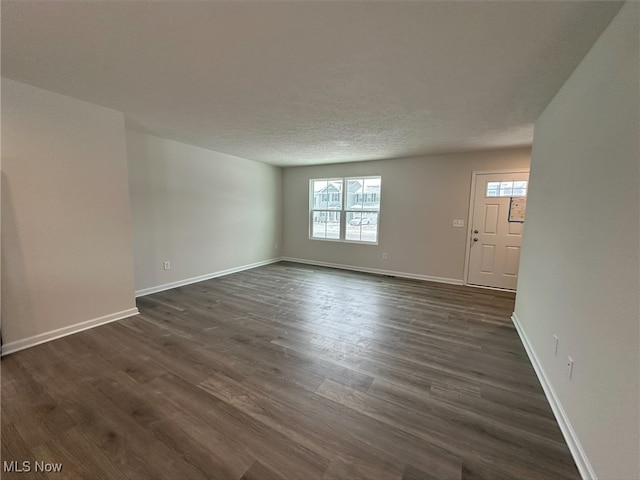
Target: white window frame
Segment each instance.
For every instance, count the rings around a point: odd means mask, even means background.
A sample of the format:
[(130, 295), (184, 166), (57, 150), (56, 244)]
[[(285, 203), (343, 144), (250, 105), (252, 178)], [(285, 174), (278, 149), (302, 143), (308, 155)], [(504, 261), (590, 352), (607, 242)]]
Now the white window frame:
[[(308, 234), (310, 240), (350, 243), (369, 245), (379, 245), (379, 240), (380, 230), (379, 226), (380, 222), (381, 202), (382, 197), (381, 192), (377, 194), (379, 200), (378, 205), (378, 209), (364, 208), (347, 208), (348, 191), (347, 191), (349, 181), (354, 180), (379, 179), (381, 183), (381, 175), (364, 175), (362, 176), (313, 178), (309, 180), (309, 229)], [(351, 213), (362, 215), (367, 213), (377, 215), (376, 228), (376, 241), (354, 240), (346, 240), (347, 216)], [(343, 184), (341, 193), (342, 197), (340, 209), (318, 208), (314, 208), (314, 182), (318, 181), (335, 182), (339, 181)], [(322, 238), (313, 236), (314, 214), (318, 213), (338, 213), (340, 218), (339, 225), (339, 233), (338, 238)], [(365, 195), (363, 190), (363, 200)]]

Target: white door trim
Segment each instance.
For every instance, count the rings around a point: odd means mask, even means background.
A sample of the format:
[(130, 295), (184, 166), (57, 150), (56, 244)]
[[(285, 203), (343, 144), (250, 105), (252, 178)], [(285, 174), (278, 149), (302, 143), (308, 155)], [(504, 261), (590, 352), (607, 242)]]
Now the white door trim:
[[(468, 275), (470, 258), (472, 234), (474, 211), (475, 191), (477, 183), (477, 179), (478, 175), (493, 174), (530, 173), (530, 169), (526, 168), (520, 168), (518, 169), (492, 170), (482, 171), (472, 171), (472, 177), (469, 195), (469, 205), (467, 223), (467, 234), (464, 266), (463, 279), (463, 284), (468, 286)], [(507, 290), (498, 288), (473, 285), (474, 287), (483, 288), (489, 288), (497, 290)]]

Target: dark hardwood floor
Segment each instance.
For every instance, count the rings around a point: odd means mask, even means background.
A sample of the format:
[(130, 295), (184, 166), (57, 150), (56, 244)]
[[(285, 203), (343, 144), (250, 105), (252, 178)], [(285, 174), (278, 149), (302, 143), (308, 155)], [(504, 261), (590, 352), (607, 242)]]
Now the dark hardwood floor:
[[(142, 314), (9, 355), (2, 359), (2, 462), (31, 461), (31, 473), (4, 473), (4, 479), (51, 478), (78, 479), (219, 479), (223, 480), (332, 479), (579, 479), (578, 472), (510, 319), (515, 295), (509, 293), (371, 275), (282, 262), (137, 299)], [(64, 464), (62, 473), (34, 473), (34, 461)]]

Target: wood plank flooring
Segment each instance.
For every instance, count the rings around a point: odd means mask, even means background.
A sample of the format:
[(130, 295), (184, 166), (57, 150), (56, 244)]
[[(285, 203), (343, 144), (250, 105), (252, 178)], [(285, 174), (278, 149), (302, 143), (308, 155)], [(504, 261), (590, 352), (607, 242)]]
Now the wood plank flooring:
[[(401, 279), (282, 262), (137, 299), (142, 314), (19, 352), (2, 359), (2, 462), (31, 461), (31, 473), (4, 473), (3, 478), (126, 479), (218, 479), (222, 480), (343, 479), (419, 480), (438, 479), (579, 479), (579, 475), (510, 319), (515, 295), (508, 293)], [(63, 464), (62, 473), (34, 473), (35, 460)]]

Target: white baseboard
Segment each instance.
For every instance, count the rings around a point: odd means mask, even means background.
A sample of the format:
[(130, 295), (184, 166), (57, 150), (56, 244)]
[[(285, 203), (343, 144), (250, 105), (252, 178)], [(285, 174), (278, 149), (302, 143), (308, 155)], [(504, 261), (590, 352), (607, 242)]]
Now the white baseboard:
[(2, 347), (2, 356), (6, 355), (53, 340), (76, 333), (101, 325), (119, 320), (139, 314), (138, 308), (131, 308), (126, 310), (93, 319), (76, 324), (40, 334), (30, 337), (5, 344)]
[(581, 476), (585, 480), (597, 480), (596, 474), (572, 426), (552, 385), (548, 379), (517, 316), (514, 311), (511, 317), (517, 331), (547, 398)]
[(163, 291), (203, 281), (222, 276), (274, 263), (281, 261), (282, 257), (272, 258), (267, 260), (215, 272), (199, 276), (181, 280), (165, 284), (147, 288), (135, 291), (135, 296), (136, 298)]
[(500, 291), (513, 293), (517, 292), (515, 290), (511, 289), (496, 287), (487, 286), (481, 285), (476, 285), (467, 283), (466, 286), (479, 289), (488, 290)]
[(464, 283), (462, 279), (455, 279), (417, 274), (380, 269), (355, 266), (310, 260), (288, 257), (283, 257), (282, 260), (297, 263), (307, 264), (354, 271), (399, 277), (403, 278), (420, 280), (459, 285), (463, 285)]

